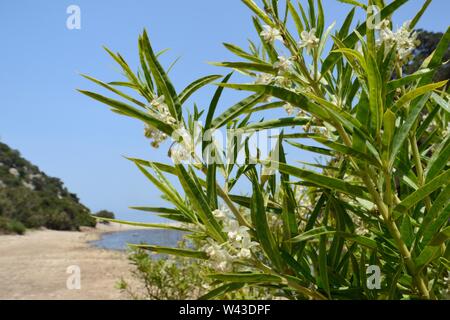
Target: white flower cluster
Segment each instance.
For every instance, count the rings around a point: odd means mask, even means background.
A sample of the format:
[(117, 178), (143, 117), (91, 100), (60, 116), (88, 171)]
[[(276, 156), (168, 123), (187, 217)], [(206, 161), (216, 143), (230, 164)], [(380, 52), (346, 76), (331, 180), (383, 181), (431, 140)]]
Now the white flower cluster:
[(183, 126), (175, 131), (173, 136), (177, 141), (174, 146), (170, 150), (170, 156), (172, 160), (175, 164), (179, 164), (190, 159), (192, 154), (194, 150), (194, 144), (191, 136), (187, 130)]
[(167, 138), (167, 135), (162, 132), (147, 125), (146, 125), (144, 129), (144, 133), (145, 137), (146, 137), (153, 140), (151, 144), (154, 148), (159, 148), (160, 144), (164, 142)]
[(1, 180), (0, 181), (0, 189), (5, 188), (7, 187), (5, 183)]
[(169, 108), (165, 102), (165, 96), (163, 95), (159, 97), (152, 100), (150, 104), (156, 109), (158, 118), (163, 122), (170, 125), (175, 125), (177, 122), (175, 118), (170, 114)]
[(283, 38), (280, 31), (277, 29), (267, 25), (263, 26), (263, 30), (264, 29), (260, 34), (262, 38), (263, 36), (264, 41), (271, 43), (272, 43), (276, 40), (283, 42)]
[(278, 59), (279, 60), (275, 63), (274, 64), (274, 68), (278, 70), (278, 74), (281, 75), (290, 72), (290, 71), (292, 67), (292, 63), (291, 58), (288, 58), (283, 56), (279, 56)]
[(369, 233), (369, 231), (366, 226), (362, 219), (358, 217), (356, 217), (353, 219), (356, 227), (355, 230), (355, 234), (359, 236), (363, 236)]
[(390, 27), (390, 23), (388, 20), (384, 20), (375, 27), (380, 30), (379, 40), (379, 44), (384, 43), (387, 51), (391, 49), (395, 44), (397, 47), (397, 55), (400, 62), (404, 63), (408, 62), (411, 57), (413, 52), (418, 44), (417, 33), (410, 30), (410, 21), (405, 22), (396, 32), (393, 32)]
[(293, 84), (293, 82), (287, 77), (283, 75), (279, 75), (274, 78), (275, 80), (275, 85), (286, 89), (291, 89)]
[(275, 232), (283, 226), (283, 221), (281, 217), (281, 215), (273, 214), (272, 214), (268, 216), (268, 224), (272, 231), (276, 231)]
[(301, 39), (299, 44), (300, 48), (306, 48), (308, 54), (312, 54), (311, 53), (313, 49), (318, 47), (320, 42), (319, 38), (316, 37), (316, 29), (314, 28), (309, 31), (304, 31), (300, 34)]
[(220, 245), (212, 241), (204, 248), (206, 253), (209, 257), (212, 264), (212, 268), (220, 272), (228, 272), (232, 270), (233, 266), (234, 257), (230, 255), (228, 251), (224, 247), (223, 245)]
[(303, 115), (302, 110), (300, 108), (296, 107), (289, 103), (286, 103), (283, 107), (286, 112), (289, 116), (296, 115), (298, 116)]
[(274, 80), (274, 76), (270, 74), (262, 73), (257, 75), (255, 80), (255, 84), (259, 84), (266, 85), (271, 84)]
[[(165, 101), (165, 96), (163, 95), (156, 98), (151, 101), (147, 109), (152, 116), (156, 116), (160, 120), (165, 123), (172, 126), (177, 123), (176, 119), (171, 115), (168, 107)], [(148, 138), (153, 140), (151, 145), (155, 148), (159, 148), (160, 144), (164, 142), (168, 138), (166, 134), (155, 128), (146, 125), (144, 129), (144, 135)]]
[(223, 226), (223, 230), (226, 234), (228, 238), (227, 242), (220, 245), (211, 240), (207, 246), (205, 246), (205, 250), (213, 264), (213, 268), (221, 272), (227, 272), (232, 270), (234, 261), (241, 259), (250, 259), (252, 256), (252, 249), (258, 245), (256, 242), (251, 241), (251, 237), (249, 233), (249, 228), (239, 225), (238, 221), (232, 218), (228, 210), (224, 208), (213, 211), (213, 214), (215, 218), (222, 222)]

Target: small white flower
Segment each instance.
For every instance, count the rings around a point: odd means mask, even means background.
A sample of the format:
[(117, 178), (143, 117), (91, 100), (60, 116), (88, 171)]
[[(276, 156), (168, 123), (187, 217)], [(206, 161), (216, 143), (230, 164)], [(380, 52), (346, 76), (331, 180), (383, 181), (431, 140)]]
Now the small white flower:
[(274, 64), (274, 68), (277, 69), (278, 69), (279, 75), (280, 73), (282, 74), (288, 72), (292, 67), (292, 63), (290, 59), (283, 56), (279, 56), (278, 59), (278, 61)]
[(256, 242), (251, 241), (251, 239), (250, 235), (247, 231), (243, 236), (239, 243), (238, 242), (236, 246), (239, 250), (237, 257), (241, 259), (249, 259), (252, 257), (252, 253), (251, 249), (258, 246), (258, 243)]
[(314, 133), (319, 135), (323, 135), (328, 136), (328, 132), (327, 128), (320, 126), (316, 126), (312, 127), (313, 134)]
[(223, 261), (215, 264), (215, 269), (220, 272), (228, 272), (232, 270), (232, 263), (231, 265), (230, 261)]
[(153, 140), (151, 144), (154, 148), (159, 148), (160, 144), (166, 140), (167, 139), (167, 135), (159, 130), (153, 128), (147, 125), (145, 125), (144, 131), (144, 135), (148, 138)]
[(251, 250), (246, 248), (242, 248), (244, 249), (241, 249), (238, 255), (239, 258), (244, 259), (250, 259), (251, 257)]
[(299, 111), (299, 108), (293, 106), (292, 104), (288, 103), (286, 104), (285, 104), (283, 108), (285, 109), (286, 113), (290, 116), (294, 114), (295, 112)]
[(275, 78), (275, 84), (280, 87), (287, 88), (289, 88), (289, 90), (292, 86), (292, 82), (289, 78), (282, 76), (278, 76), (276, 77)]
[(240, 242), (241, 248), (242, 249), (251, 249), (258, 246), (258, 243), (256, 242), (251, 241), (251, 238), (248, 232), (242, 239), (241, 244)]
[(369, 231), (366, 226), (364, 222), (363, 222), (361, 218), (357, 217), (354, 220), (355, 226), (356, 226), (355, 230), (355, 234), (361, 236), (363, 236), (369, 233)]
[(220, 209), (217, 209), (212, 212), (214, 217), (220, 220), (225, 220), (227, 217), (227, 215), (225, 211)]
[(283, 222), (280, 216), (274, 214), (269, 217), (269, 223), (272, 228), (280, 228), (278, 227), (282, 226)]
[(224, 272), (231, 271), (233, 265), (234, 257), (229, 254), (223, 247), (212, 241), (209, 242), (211, 243), (204, 248), (205, 252), (208, 256), (212, 262), (212, 267), (220, 272)]
[(191, 156), (190, 152), (180, 144), (177, 144), (171, 148), (170, 152), (170, 156), (172, 160), (175, 164), (179, 164), (189, 160)]
[(242, 226), (239, 225), (238, 221), (234, 220), (231, 220), (225, 225), (223, 230), (227, 233), (228, 237), (230, 240), (239, 242), (240, 241), (246, 236), (247, 236), (249, 228)]
[(384, 43), (386, 48), (387, 53), (395, 44), (397, 47), (397, 52), (398, 60), (402, 63), (406, 63), (411, 57), (414, 51), (418, 44), (416, 32), (411, 32), (410, 27), (410, 21), (406, 21), (395, 33), (390, 28), (388, 22), (383, 22), (379, 24), (380, 32), (379, 37), (378, 44)]
[(379, 23), (376, 25), (375, 26), (375, 30), (379, 30), (388, 29), (390, 25), (390, 21), (386, 19), (383, 20)]
[(273, 75), (264, 73), (256, 75), (255, 84), (261, 84), (266, 85), (271, 83), (274, 79)]
[(5, 188), (6, 188), (6, 184), (1, 180), (0, 181), (0, 189)]
[(276, 40), (283, 42), (283, 38), (279, 30), (275, 28), (273, 28), (267, 25), (263, 26), (264, 29), (260, 34), (266, 42), (268, 42), (272, 43)]
[(159, 119), (163, 122), (169, 125), (173, 125), (177, 123), (177, 121), (170, 113), (169, 108), (165, 102), (165, 96), (163, 95), (161, 96), (156, 98), (151, 101), (150, 104), (152, 106), (156, 109), (156, 114)]
[(184, 127), (182, 127), (174, 131), (172, 138), (176, 141), (176, 144), (172, 147), (170, 151), (170, 155), (174, 163), (178, 164), (189, 160), (194, 150), (194, 147), (191, 135), (189, 133)]
[(310, 54), (312, 50), (313, 49), (318, 47), (320, 41), (316, 36), (316, 29), (314, 28), (309, 31), (303, 31), (300, 36), (301, 40), (299, 44), (301, 48), (306, 48), (308, 54)]
[(153, 99), (150, 103), (153, 106), (158, 109), (162, 107), (167, 106), (165, 103), (165, 97), (164, 95), (160, 95), (162, 96)]

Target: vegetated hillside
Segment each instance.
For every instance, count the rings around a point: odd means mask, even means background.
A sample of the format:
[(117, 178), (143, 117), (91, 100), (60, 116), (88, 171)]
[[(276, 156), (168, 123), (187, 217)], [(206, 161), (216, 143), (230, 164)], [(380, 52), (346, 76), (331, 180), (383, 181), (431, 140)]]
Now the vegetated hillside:
[[(417, 32), (418, 36), (417, 38), (420, 43), (414, 52), (412, 61), (404, 67), (404, 73), (411, 74), (417, 71), (422, 65), (425, 59), (433, 53), (444, 34), (440, 32), (430, 32), (425, 30), (419, 29)], [(446, 63), (446, 64), (438, 68), (435, 77), (434, 81), (442, 81), (450, 79), (450, 63)], [(443, 61), (449, 61), (450, 57), (450, 46), (444, 56)]]
[(0, 142), (0, 233), (23, 233), (26, 228), (33, 228), (44, 227), (56, 230), (78, 230), (80, 226), (95, 226), (96, 222), (90, 215), (90, 210), (79, 202), (78, 196), (69, 192), (61, 180), (46, 175), (39, 168), (23, 158), (18, 151), (12, 149), (5, 144)]

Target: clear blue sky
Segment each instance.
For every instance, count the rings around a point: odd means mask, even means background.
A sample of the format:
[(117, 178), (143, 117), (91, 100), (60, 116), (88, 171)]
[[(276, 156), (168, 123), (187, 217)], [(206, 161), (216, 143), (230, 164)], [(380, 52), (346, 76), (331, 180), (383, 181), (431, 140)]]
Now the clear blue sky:
[[(120, 218), (136, 220), (148, 220), (144, 213), (135, 213), (127, 208), (132, 205), (162, 205), (159, 194), (122, 155), (139, 157), (160, 161), (166, 158), (166, 151), (155, 151), (144, 138), (142, 124), (133, 120), (117, 116), (101, 105), (76, 92), (76, 88), (98, 90), (77, 74), (86, 73), (106, 81), (120, 80), (117, 68), (101, 47), (105, 45), (123, 54), (132, 66), (137, 66), (137, 35), (146, 27), (156, 50), (171, 48), (164, 60), (166, 64), (181, 55), (181, 60), (171, 74), (178, 91), (191, 81), (201, 76), (214, 73), (225, 74), (224, 70), (208, 65), (205, 61), (225, 61), (233, 57), (222, 47), (221, 42), (231, 42), (246, 47), (246, 38), (255, 38), (248, 9), (238, 0), (140, 0), (115, 0), (29, 1), (0, 1), (0, 38), (2, 43), (0, 53), (0, 136), (2, 141), (21, 151), (23, 155), (50, 175), (61, 178), (69, 189), (79, 195), (83, 202), (93, 210), (108, 209), (117, 213)], [(419, 26), (430, 31), (443, 31), (448, 27), (449, 0), (434, 0)], [(340, 23), (349, 7), (334, 0), (324, 0), (328, 23), (336, 20)], [(67, 30), (66, 25), (66, 7), (76, 3), (81, 9), (81, 30)], [(425, 0), (410, 0), (395, 20), (398, 24), (411, 18)], [(204, 108), (213, 88), (202, 90), (195, 100)], [(225, 95), (222, 108), (232, 105), (240, 98), (232, 91)]]

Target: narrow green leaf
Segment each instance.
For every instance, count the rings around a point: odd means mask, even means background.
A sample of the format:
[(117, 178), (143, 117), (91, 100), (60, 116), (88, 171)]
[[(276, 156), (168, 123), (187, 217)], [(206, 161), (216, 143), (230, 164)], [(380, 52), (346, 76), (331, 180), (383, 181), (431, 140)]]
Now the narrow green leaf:
[(165, 254), (178, 256), (197, 259), (207, 260), (208, 258), (207, 254), (204, 252), (194, 250), (186, 249), (180, 249), (176, 248), (166, 247), (151, 245), (147, 245), (129, 244), (130, 247), (132, 247), (150, 251), (160, 254)]
[(422, 200), (436, 190), (445, 186), (450, 182), (450, 170), (445, 171), (445, 172), (433, 179), (425, 185), (414, 192), (406, 198), (399, 203), (394, 209), (399, 212), (405, 212), (417, 203)]
[(293, 176), (303, 179), (304, 181), (311, 182), (319, 186), (323, 187), (327, 189), (339, 191), (350, 195), (362, 198), (368, 198), (363, 187), (348, 183), (342, 180), (322, 175), (314, 172), (301, 169), (281, 163), (275, 163), (278, 165), (279, 171), (284, 172)]
[(92, 216), (97, 220), (115, 223), (123, 225), (137, 226), (138, 227), (154, 229), (162, 229), (173, 230), (189, 232), (191, 231), (190, 229), (168, 224), (148, 223), (133, 222), (115, 219), (104, 218), (102, 217)]
[(199, 79), (195, 81), (189, 85), (180, 93), (179, 98), (180, 104), (184, 104), (189, 97), (194, 93), (201, 88), (214, 81), (221, 77), (220, 75), (211, 75)]
[(447, 80), (436, 83), (429, 84), (415, 89), (410, 91), (401, 97), (392, 107), (392, 110), (395, 114), (402, 107), (413, 100), (425, 94), (429, 94), (430, 92), (434, 90), (442, 87), (446, 85), (447, 84)]
[(230, 273), (228, 274), (212, 274), (207, 276), (214, 280), (218, 280), (224, 282), (249, 283), (279, 283), (283, 280), (277, 276), (259, 273)]
[(251, 108), (261, 101), (262, 95), (260, 94), (255, 94), (251, 96), (244, 99), (235, 105), (229, 108), (223, 113), (211, 122), (211, 128), (217, 129), (225, 125), (230, 121), (235, 119), (236, 116), (247, 110)]
[(109, 106), (122, 112), (126, 115), (138, 119), (167, 134), (167, 135), (171, 135), (173, 131), (172, 127), (153, 117), (149, 114), (140, 110), (138, 110), (120, 101), (108, 98), (98, 94), (91, 92), (83, 90), (78, 90), (79, 92), (88, 96)]
[(336, 233), (336, 231), (328, 227), (319, 227), (305, 232), (291, 239), (290, 242), (295, 242), (293, 243), (308, 241), (308, 240), (318, 238), (323, 235), (328, 235)]
[(432, 179), (447, 166), (450, 161), (450, 134), (439, 146), (434, 152), (433, 155), (428, 163), (427, 167), (425, 171), (426, 180), (429, 181)]

